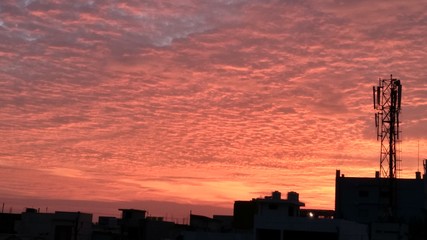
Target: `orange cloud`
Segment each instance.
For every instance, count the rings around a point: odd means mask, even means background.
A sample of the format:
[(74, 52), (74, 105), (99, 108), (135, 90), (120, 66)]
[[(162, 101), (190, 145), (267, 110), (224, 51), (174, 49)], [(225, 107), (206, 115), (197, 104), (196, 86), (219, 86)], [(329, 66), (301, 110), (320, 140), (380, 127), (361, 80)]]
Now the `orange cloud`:
[(377, 3), (363, 2), (338, 4), (334, 2), (308, 3), (293, 1), (266, 1), (237, 0), (233, 1), (152, 1), (117, 3), (113, 1), (91, 2), (48, 2), (34, 1), (0, 3), (0, 124), (0, 191), (10, 198), (27, 198), (63, 199), (112, 202), (149, 200), (231, 207), (233, 200), (257, 197), (273, 191), (298, 191), (307, 207), (332, 208), (335, 170), (340, 169), (348, 176), (372, 176), (379, 167), (379, 144), (376, 140), (373, 118), (371, 90), (379, 77), (387, 77), (391, 73), (402, 80), (404, 89), (403, 96), (402, 127), (403, 132), (402, 177), (411, 177), (417, 168), (416, 145), (419, 139), (421, 157), (425, 154), (426, 113), (425, 52), (426, 47), (425, 6), (417, 1)]

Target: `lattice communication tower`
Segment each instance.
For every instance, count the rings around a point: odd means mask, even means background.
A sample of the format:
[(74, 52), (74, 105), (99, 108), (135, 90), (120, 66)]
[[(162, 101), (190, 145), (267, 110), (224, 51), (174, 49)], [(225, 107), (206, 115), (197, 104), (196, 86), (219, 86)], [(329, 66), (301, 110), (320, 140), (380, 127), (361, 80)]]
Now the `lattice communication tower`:
[(402, 86), (400, 80), (393, 78), (391, 74), (389, 79), (379, 79), (378, 86), (373, 86), (373, 97), (374, 109), (378, 111), (375, 114), (375, 122), (377, 130), (377, 140), (381, 140), (380, 169), (381, 177), (393, 179), (397, 177), (397, 172), (400, 170), (398, 164), (400, 164), (400, 160), (396, 150), (398, 150), (397, 146), (400, 142), (399, 117), (401, 106)]

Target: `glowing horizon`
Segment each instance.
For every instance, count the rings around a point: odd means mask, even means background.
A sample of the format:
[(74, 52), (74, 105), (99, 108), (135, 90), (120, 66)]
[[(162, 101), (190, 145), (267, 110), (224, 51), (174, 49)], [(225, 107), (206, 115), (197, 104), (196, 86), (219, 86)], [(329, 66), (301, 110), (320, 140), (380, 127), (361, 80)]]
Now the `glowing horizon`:
[(418, 141), (421, 160), (427, 157), (427, 86), (425, 70), (427, 66), (427, 5), (423, 1), (351, 2), (322, 1), (316, 2), (292, 1), (223, 0), (137, 1), (31, 1), (0, 2), (0, 182), (0, 191), (5, 199), (54, 199), (117, 202), (146, 200), (217, 206), (230, 209), (234, 200), (245, 200), (267, 195), (276, 190), (283, 192), (296, 191), (309, 208), (333, 209), (335, 169), (339, 169), (347, 176), (373, 177), (379, 166), (380, 143), (376, 141), (371, 91), (378, 78), (387, 78), (391, 74), (403, 82), (402, 113), (402, 177), (413, 178), (418, 168)]

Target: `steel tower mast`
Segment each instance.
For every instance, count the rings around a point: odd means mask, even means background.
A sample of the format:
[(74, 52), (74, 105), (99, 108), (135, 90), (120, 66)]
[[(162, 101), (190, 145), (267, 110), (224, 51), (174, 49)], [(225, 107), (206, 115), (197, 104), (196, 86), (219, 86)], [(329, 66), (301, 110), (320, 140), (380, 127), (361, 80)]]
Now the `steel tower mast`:
[(399, 122), (400, 124), (399, 117), (401, 106), (402, 86), (400, 80), (393, 78), (391, 74), (389, 79), (379, 79), (379, 85), (373, 88), (374, 109), (378, 111), (375, 114), (375, 122), (377, 130), (377, 140), (381, 140), (380, 169), (381, 177), (393, 179), (397, 177), (397, 172), (400, 170), (398, 165), (400, 161), (397, 154), (397, 147), (400, 139)]
[(400, 160), (397, 154), (397, 146), (400, 138), (399, 123), (400, 123), (399, 116), (401, 108), (402, 84), (401, 86), (400, 80), (393, 78), (391, 74), (389, 79), (379, 79), (378, 87), (373, 86), (373, 97), (374, 109), (378, 111), (375, 114), (375, 120), (377, 131), (377, 140), (381, 140), (380, 161), (380, 174), (383, 179), (380, 189), (380, 196), (384, 201), (382, 206), (383, 210), (382, 220), (387, 221), (396, 221), (397, 197), (397, 184), (396, 182), (397, 174), (399, 170)]

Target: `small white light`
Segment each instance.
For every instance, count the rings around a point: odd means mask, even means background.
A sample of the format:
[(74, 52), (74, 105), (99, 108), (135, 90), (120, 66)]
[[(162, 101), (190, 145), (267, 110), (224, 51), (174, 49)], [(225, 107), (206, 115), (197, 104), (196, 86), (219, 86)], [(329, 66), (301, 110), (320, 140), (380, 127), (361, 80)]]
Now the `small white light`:
[(308, 213), (310, 214), (308, 214), (310, 218), (313, 218), (314, 216), (315, 215), (311, 212)]

